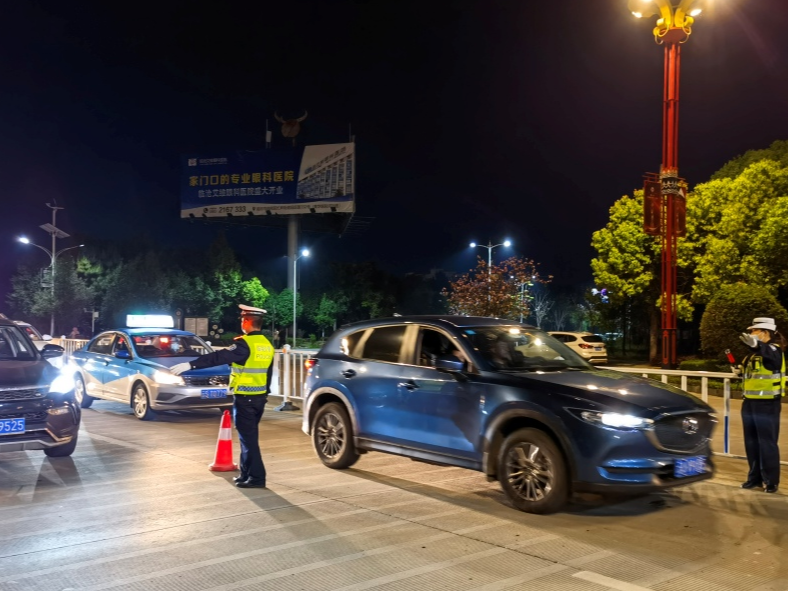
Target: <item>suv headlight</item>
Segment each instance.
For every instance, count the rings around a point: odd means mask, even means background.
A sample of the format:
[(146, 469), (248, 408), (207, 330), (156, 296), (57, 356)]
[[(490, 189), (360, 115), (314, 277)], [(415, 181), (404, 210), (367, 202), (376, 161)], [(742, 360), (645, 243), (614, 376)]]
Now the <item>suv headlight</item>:
[(157, 383), (167, 385), (184, 385), (185, 383), (181, 376), (177, 376), (171, 373), (165, 372), (160, 370), (156, 370), (153, 375), (153, 380)]
[(653, 419), (644, 418), (629, 414), (611, 413), (606, 413), (594, 411), (580, 411), (580, 417), (585, 421), (599, 426), (617, 429), (626, 429), (641, 430), (653, 428)]
[(55, 393), (66, 394), (72, 392), (75, 388), (75, 381), (73, 376), (69, 373), (61, 373), (58, 377), (54, 379), (49, 388), (49, 393)]

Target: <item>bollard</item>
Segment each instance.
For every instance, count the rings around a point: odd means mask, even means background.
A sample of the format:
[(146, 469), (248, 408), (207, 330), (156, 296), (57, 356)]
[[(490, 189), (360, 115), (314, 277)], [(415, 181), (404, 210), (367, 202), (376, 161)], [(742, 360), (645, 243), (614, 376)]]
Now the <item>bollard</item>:
[(290, 352), (291, 348), (289, 344), (285, 344), (282, 349), (282, 368), (283, 382), (282, 386), (283, 398), (283, 403), (273, 409), (276, 411), (289, 411), (300, 410), (289, 401), (292, 394), (293, 386), (295, 379), (295, 368), (291, 368), (293, 357)]
[(730, 454), (729, 445), (729, 425), (730, 409), (731, 391), (730, 378), (724, 378), (724, 454)]

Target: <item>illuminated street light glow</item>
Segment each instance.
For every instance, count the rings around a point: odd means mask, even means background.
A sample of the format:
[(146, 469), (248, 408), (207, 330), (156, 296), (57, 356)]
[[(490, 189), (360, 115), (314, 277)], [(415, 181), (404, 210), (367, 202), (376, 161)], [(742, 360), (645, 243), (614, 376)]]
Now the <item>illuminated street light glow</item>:
[(30, 240), (28, 238), (24, 237), (20, 237), (19, 236), (18, 241), (24, 244), (29, 244), (30, 242)]

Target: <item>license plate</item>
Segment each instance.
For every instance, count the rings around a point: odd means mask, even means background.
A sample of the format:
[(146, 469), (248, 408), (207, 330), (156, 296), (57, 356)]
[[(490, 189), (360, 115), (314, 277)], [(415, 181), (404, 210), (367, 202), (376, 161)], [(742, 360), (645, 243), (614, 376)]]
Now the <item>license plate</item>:
[(218, 399), (227, 397), (227, 389), (202, 389), (201, 392), (201, 399)]
[(596, 347), (595, 346), (594, 351), (600, 351), (603, 349), (600, 347)]
[(674, 476), (677, 478), (683, 478), (698, 475), (704, 473), (706, 464), (706, 456), (698, 456), (687, 458), (677, 459), (674, 464)]
[(19, 433), (25, 433), (25, 418), (18, 418), (16, 419), (0, 419), (0, 435)]

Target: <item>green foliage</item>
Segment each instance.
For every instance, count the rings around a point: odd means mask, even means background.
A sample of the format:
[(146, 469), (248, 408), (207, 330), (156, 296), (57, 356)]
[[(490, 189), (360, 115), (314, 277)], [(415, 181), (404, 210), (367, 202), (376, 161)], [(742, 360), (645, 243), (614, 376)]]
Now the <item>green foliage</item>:
[(724, 350), (730, 348), (738, 361), (750, 352), (740, 341), (739, 336), (751, 324), (754, 317), (770, 317), (775, 319), (778, 329), (788, 331), (788, 312), (777, 300), (768, 289), (764, 287), (738, 283), (721, 287), (707, 306), (701, 322), (701, 348), (707, 355), (725, 361)]
[(765, 160), (772, 160), (778, 163), (783, 168), (788, 168), (788, 141), (784, 140), (777, 140), (771, 144), (769, 148), (757, 150), (749, 150), (745, 154), (736, 157), (724, 165), (722, 168), (712, 175), (711, 180), (718, 180), (727, 178), (732, 179), (740, 175), (746, 168), (755, 163)]
[(347, 303), (347, 298), (341, 295), (336, 299), (329, 297), (325, 292), (322, 296), (318, 305), (314, 310), (312, 316), (312, 320), (318, 328), (324, 331), (335, 328), (340, 313), (346, 309)]
[(241, 283), (241, 297), (246, 305), (262, 308), (270, 296), (269, 291), (263, 287), (260, 281), (257, 277), (253, 277), (250, 279)]
[(696, 265), (696, 278), (692, 294), (695, 302), (708, 303), (720, 286), (751, 281), (756, 277), (760, 285), (767, 285), (773, 293), (780, 287), (788, 285), (788, 234), (784, 223), (788, 214), (788, 167), (784, 167), (772, 160), (763, 160), (752, 164), (734, 179), (724, 178), (697, 186), (688, 204), (688, 233), (693, 237), (691, 246)]
[(722, 365), (719, 359), (687, 359), (679, 362), (679, 369), (689, 371), (729, 372), (729, 365)]

